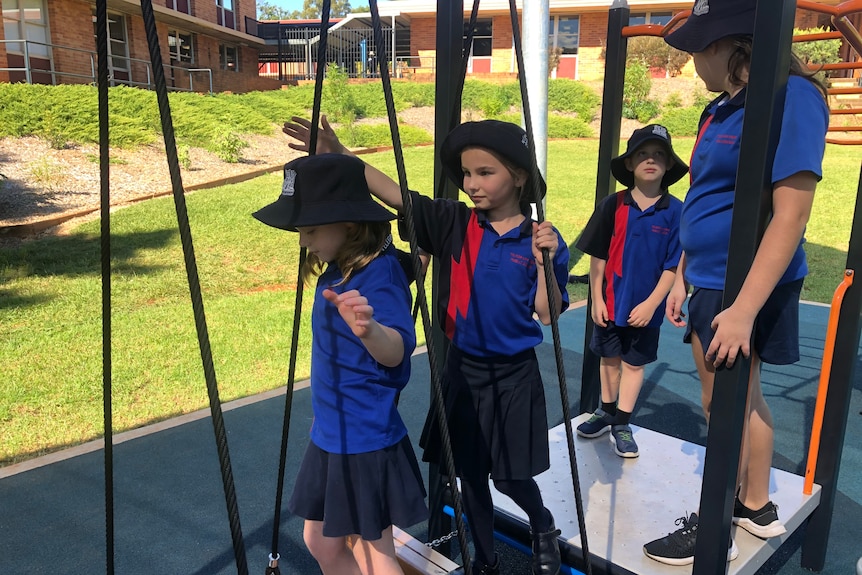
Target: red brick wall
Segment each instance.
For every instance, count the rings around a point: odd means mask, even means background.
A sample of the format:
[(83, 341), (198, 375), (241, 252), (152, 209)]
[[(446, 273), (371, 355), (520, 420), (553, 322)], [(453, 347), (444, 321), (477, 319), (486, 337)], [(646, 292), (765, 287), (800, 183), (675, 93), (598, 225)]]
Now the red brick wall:
[[(94, 26), (92, 20), (92, 4), (82, 0), (69, 0), (62, 2), (48, 2), (48, 19), (51, 36), (49, 42), (56, 45), (70, 47), (95, 52)], [(98, 64), (93, 55), (82, 52), (55, 48), (53, 52), (54, 56), (54, 67), (56, 71), (85, 76), (85, 78), (61, 75), (56, 78), (58, 83), (88, 83), (93, 81), (92, 75), (94, 66)]]

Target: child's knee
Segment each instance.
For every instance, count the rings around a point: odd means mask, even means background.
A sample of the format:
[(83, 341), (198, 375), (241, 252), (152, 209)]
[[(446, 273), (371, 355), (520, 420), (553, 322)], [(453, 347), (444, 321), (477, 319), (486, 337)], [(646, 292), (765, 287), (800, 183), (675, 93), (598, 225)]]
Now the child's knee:
[(322, 522), (312, 521), (306, 521), (303, 536), (306, 546), (313, 557), (319, 562), (325, 562), (330, 558), (343, 551), (346, 544), (344, 537), (327, 537), (322, 534)]

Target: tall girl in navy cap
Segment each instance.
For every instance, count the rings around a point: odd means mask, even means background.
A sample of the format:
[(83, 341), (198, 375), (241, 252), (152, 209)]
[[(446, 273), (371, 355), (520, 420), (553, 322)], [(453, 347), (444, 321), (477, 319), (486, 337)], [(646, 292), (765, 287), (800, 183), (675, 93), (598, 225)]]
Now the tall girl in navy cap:
[[(704, 111), (690, 165), (692, 180), (681, 213), (680, 239), (683, 250), (674, 285), (666, 303), (666, 316), (675, 326), (686, 326), (685, 340), (690, 342), (702, 387), (703, 409), (708, 422), (716, 368), (733, 364), (740, 353), (751, 358), (747, 417), (738, 476), (739, 488), (733, 511), (733, 522), (764, 540), (786, 533), (768, 493), (773, 450), (773, 422), (760, 385), (761, 363), (788, 364), (799, 360), (798, 311), (802, 282), (808, 270), (802, 245), (805, 227), (812, 207), (816, 185), (822, 176), (822, 163), (829, 115), (823, 88), (793, 55), (784, 95), (784, 109), (779, 141), (771, 171), (772, 195), (771, 215), (753, 262), (737, 298), (726, 310), (721, 310), (745, 102), (750, 69), (756, 0), (697, 0), (686, 23), (665, 38), (669, 45), (692, 54), (698, 75), (710, 91), (721, 93)], [(680, 529), (644, 546), (645, 554), (658, 561), (676, 565), (692, 563), (697, 531), (697, 514), (677, 519)], [(690, 286), (694, 287), (688, 305), (688, 325), (681, 312)], [(727, 558), (737, 556), (732, 545)]]
[[(314, 418), (309, 442), (288, 507), (293, 513), (305, 519), (304, 541), (325, 575), (399, 575), (403, 573), (397, 560), (391, 525), (409, 526), (427, 519), (425, 492), (418, 464), (394, 400), (410, 378), (410, 358), (415, 345), (409, 284), (392, 245), (389, 221), (395, 216), (371, 198), (364, 176), (364, 165), (358, 159), (343, 155), (325, 154), (300, 158), (287, 164), (280, 198), (252, 215), (267, 225), (299, 233), (299, 243), (309, 251), (301, 276), (307, 283), (317, 276), (312, 318), (311, 389)], [(346, 545), (348, 535), (354, 538), (352, 549)]]
[[(548, 429), (544, 392), (534, 349), (544, 338), (534, 312), (546, 326), (551, 320), (543, 266), (552, 266), (556, 282), (551, 286), (561, 311), (567, 309), (568, 247), (550, 222), (537, 223), (531, 219), (529, 189), (530, 152), (525, 132), (518, 125), (491, 120), (461, 124), (448, 135), (441, 148), (441, 159), (447, 175), (465, 192), (475, 206), (471, 208), (461, 201), (429, 198), (411, 191), (418, 246), (436, 257), (442, 268), (439, 322), (450, 342), (443, 381), (455, 462), (475, 550), (475, 573), (486, 575), (502, 572), (494, 552), (493, 529), (494, 510), (489, 485), (489, 475), (498, 491), (508, 495), (529, 517), (533, 541), (532, 572), (536, 575), (556, 575), (561, 567), (557, 529), (533, 477), (549, 468)], [(400, 186), (369, 165), (365, 172), (372, 192), (392, 208), (403, 209)], [(425, 461), (439, 462), (441, 447), (435, 417), (429, 416), (422, 439)], [(293, 147), (306, 150), (310, 124), (295, 117), (283, 130), (302, 142)], [(324, 118), (318, 144), (328, 151), (347, 153)], [(543, 258), (542, 249), (548, 249), (548, 261)]]

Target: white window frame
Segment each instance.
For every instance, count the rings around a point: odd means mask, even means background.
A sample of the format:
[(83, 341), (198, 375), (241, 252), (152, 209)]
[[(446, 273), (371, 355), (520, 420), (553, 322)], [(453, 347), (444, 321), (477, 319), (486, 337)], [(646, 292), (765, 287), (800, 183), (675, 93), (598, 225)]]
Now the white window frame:
[[(38, 58), (51, 59), (50, 34), (46, 0), (40, 0), (39, 13), (41, 17), (37, 20), (27, 18), (27, 12), (34, 9), (23, 6), (26, 0), (15, 0), (16, 8), (9, 8), (10, 2), (6, 2), (3, 7), (3, 16), (4, 36), (5, 40), (30, 40), (40, 44), (30, 44), (27, 49), (29, 56)], [(19, 55), (24, 55), (24, 43), (8, 42), (6, 45), (8, 53)], [(7, 13), (18, 12), (17, 19), (7, 19)], [(9, 30), (14, 27), (16, 32), (14, 36), (10, 36)], [(34, 33), (37, 29), (42, 34)]]
[[(238, 72), (240, 67), (240, 52), (237, 46), (230, 44), (219, 44), (219, 65), (221, 70), (233, 72)], [(228, 65), (227, 54), (227, 50), (232, 50), (234, 55), (234, 67), (232, 68)]]
[[(179, 63), (194, 64), (195, 60), (195, 54), (194, 45), (195, 39), (193, 33), (175, 29), (168, 30), (168, 46), (171, 59)], [(188, 42), (190, 55), (184, 59), (181, 49), (183, 37), (188, 37)]]

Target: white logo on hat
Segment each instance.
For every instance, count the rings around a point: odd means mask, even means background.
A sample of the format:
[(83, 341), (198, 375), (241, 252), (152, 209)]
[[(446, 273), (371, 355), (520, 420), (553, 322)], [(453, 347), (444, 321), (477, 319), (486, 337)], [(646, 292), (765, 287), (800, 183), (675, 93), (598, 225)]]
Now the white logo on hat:
[(524, 147), (529, 147), (528, 137), (525, 133), (522, 137), (522, 138), (521, 142)]
[(668, 134), (667, 130), (664, 126), (658, 125), (653, 126), (653, 134), (657, 135), (662, 138), (666, 140), (668, 139)]
[(701, 16), (707, 14), (709, 11), (709, 5), (708, 0), (697, 0), (694, 5), (692, 9), (692, 14), (696, 16)]
[(282, 195), (291, 196), (295, 195), (295, 180), (297, 175), (296, 170), (290, 169), (285, 171), (285, 175), (282, 188)]

